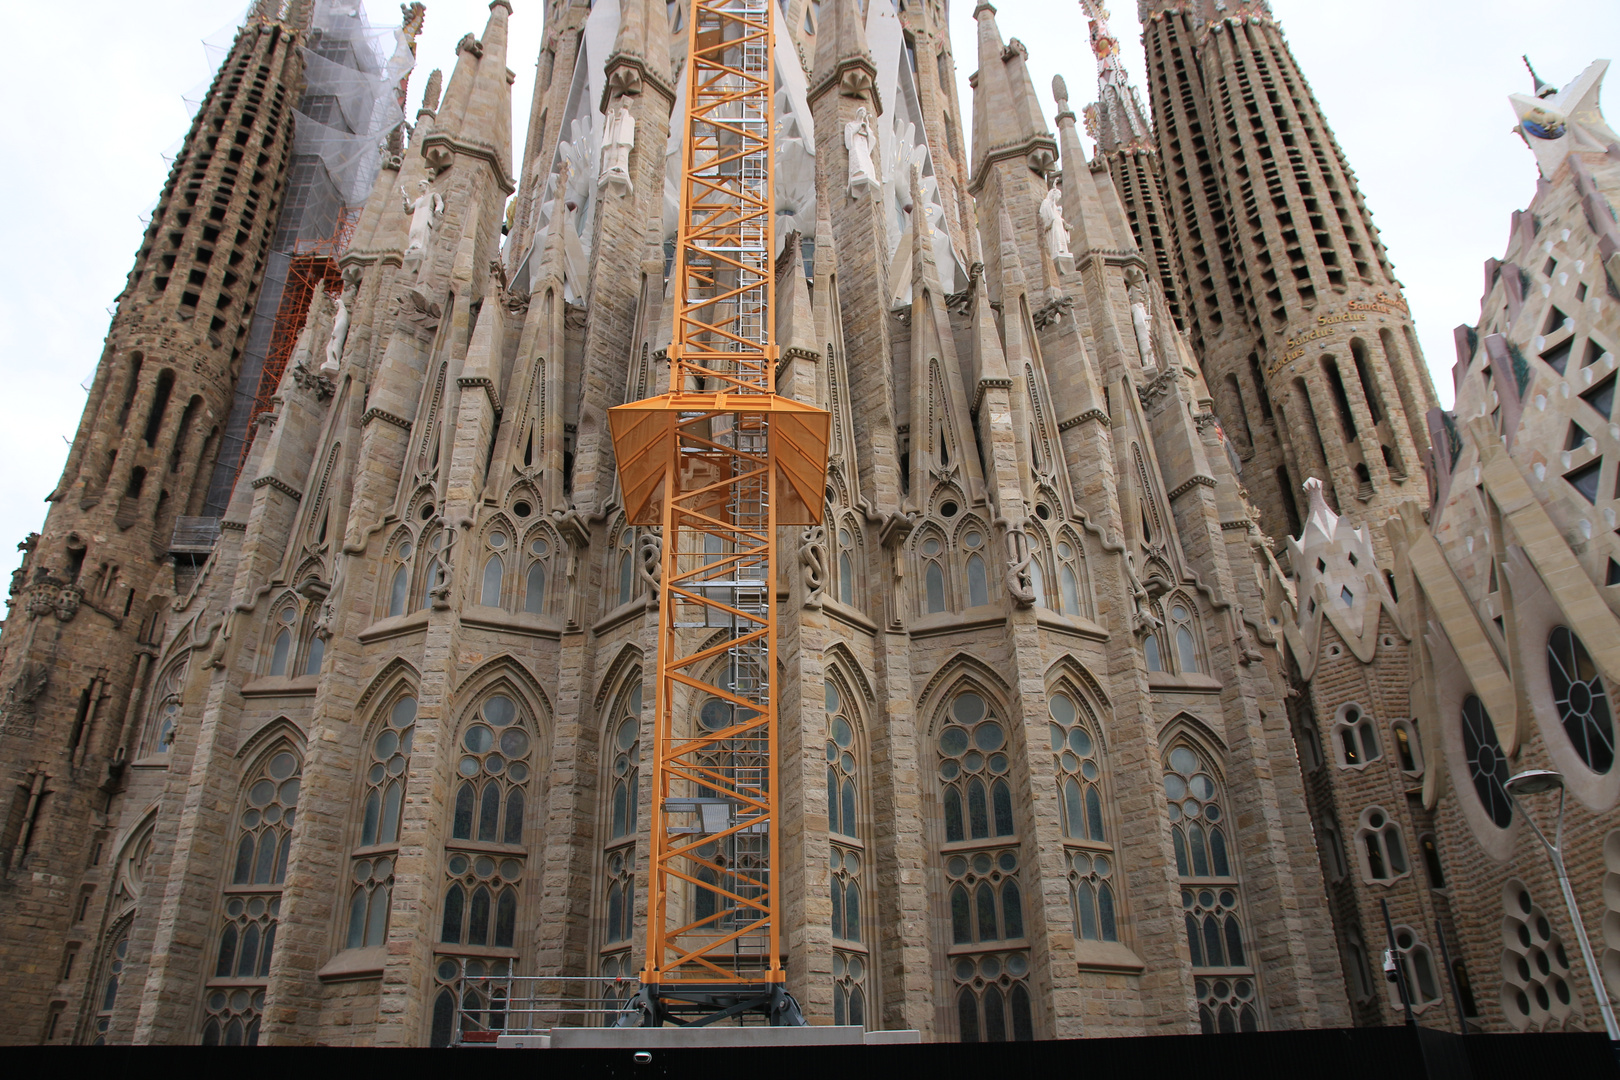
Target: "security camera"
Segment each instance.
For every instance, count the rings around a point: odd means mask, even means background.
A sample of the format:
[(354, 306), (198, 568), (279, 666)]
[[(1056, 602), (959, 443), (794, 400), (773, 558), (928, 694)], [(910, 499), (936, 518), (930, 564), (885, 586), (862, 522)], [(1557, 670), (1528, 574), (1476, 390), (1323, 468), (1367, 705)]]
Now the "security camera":
[(1385, 979), (1391, 983), (1397, 983), (1399, 979), (1399, 972), (1398, 965), (1392, 949), (1385, 949), (1383, 955), (1382, 967)]

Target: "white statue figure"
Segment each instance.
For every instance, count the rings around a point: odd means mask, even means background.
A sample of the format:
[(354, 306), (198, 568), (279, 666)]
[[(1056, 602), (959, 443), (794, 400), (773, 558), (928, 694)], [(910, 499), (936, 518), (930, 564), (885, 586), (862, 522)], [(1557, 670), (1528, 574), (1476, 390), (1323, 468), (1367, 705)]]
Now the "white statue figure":
[(444, 199), (436, 192), (431, 190), (429, 181), (424, 179), (418, 182), (418, 197), (413, 201), (402, 186), (400, 190), (403, 200), (403, 210), (412, 216), (405, 256), (420, 259), (425, 255), (431, 239), (431, 234), (444, 210)]
[(1050, 188), (1039, 209), (1039, 215), (1047, 256), (1065, 269), (1072, 265), (1073, 257), (1071, 252), (1069, 231), (1062, 215), (1059, 190), (1055, 186)]
[(598, 189), (611, 185), (619, 189), (622, 195), (633, 195), (633, 184), (628, 171), (631, 151), (635, 140), (635, 120), (627, 107), (622, 106), (608, 116), (603, 135), (601, 173), (598, 183)]
[(858, 197), (863, 193), (877, 193), (882, 187), (872, 155), (875, 138), (866, 108), (862, 106), (857, 110), (856, 118), (845, 126), (844, 141), (848, 150), (849, 170), (849, 192), (852, 197)]
[(339, 369), (350, 326), (351, 317), (347, 302), (347, 290), (336, 299), (331, 331), (326, 347), (325, 360), (320, 369), (320, 375), (335, 376)]
[(1156, 369), (1157, 362), (1150, 329), (1150, 322), (1146, 304), (1145, 279), (1139, 269), (1132, 267), (1127, 272), (1127, 282), (1133, 328), (1141, 356), (1144, 369)]

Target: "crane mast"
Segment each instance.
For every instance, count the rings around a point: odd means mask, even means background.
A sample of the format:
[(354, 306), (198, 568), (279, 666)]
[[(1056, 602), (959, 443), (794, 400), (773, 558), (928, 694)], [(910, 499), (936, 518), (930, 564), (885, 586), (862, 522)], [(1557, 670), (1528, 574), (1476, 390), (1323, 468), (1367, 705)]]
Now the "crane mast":
[(783, 983), (781, 932), (776, 581), (778, 528), (821, 520), (830, 414), (777, 395), (774, 293), (774, 0), (694, 0), (690, 13), (678, 232), (673, 267), (675, 304), (668, 393), (611, 409), (609, 419), (627, 517), (638, 526), (659, 526), (662, 538), (651, 800), (647, 937), (638, 1022), (702, 1024), (754, 1012), (779, 1025), (804, 1022)]

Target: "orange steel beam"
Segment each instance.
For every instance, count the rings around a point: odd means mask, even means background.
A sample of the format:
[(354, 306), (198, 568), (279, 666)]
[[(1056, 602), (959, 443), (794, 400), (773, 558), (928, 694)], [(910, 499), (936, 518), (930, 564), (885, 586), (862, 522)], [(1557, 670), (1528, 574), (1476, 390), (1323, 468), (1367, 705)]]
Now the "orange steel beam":
[(690, 14), (679, 227), (673, 269), (676, 297), (668, 393), (609, 410), (625, 513), (636, 525), (660, 527), (663, 536), (653, 751), (647, 937), (642, 983), (656, 996), (696, 1003), (703, 994), (766, 989), (784, 982), (780, 926), (776, 588), (778, 527), (819, 522), (822, 512), (829, 414), (775, 394), (774, 291), (774, 0), (694, 0)]

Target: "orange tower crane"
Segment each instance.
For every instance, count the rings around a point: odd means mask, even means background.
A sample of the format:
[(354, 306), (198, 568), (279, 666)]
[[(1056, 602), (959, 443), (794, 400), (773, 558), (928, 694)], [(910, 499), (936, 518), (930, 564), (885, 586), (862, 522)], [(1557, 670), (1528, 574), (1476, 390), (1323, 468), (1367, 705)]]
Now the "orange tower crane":
[(610, 425), (627, 516), (637, 525), (661, 527), (662, 540), (646, 952), (638, 1022), (702, 1024), (753, 1012), (779, 1025), (804, 1023), (783, 982), (779, 877), (778, 688), (776, 679), (778, 528), (821, 520), (830, 414), (775, 394), (773, 132), (775, 0), (694, 0), (690, 14), (679, 227), (673, 272), (677, 283), (668, 393), (610, 409)]

